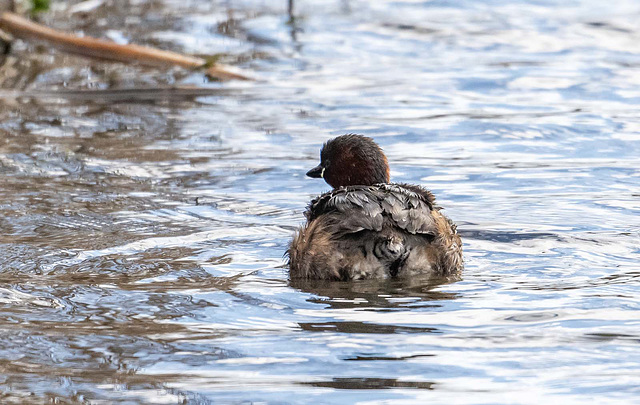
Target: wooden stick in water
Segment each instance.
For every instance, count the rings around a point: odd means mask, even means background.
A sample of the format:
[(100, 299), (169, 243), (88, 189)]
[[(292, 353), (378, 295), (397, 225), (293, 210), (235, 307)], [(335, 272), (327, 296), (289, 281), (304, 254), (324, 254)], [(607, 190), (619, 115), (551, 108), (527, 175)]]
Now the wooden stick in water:
[[(88, 37), (79, 37), (49, 28), (31, 21), (11, 12), (3, 12), (0, 16), (0, 28), (19, 38), (43, 41), (57, 48), (70, 53), (91, 57), (123, 62), (137, 62), (144, 65), (153, 66), (168, 66), (175, 65), (193, 69), (204, 69), (208, 62), (201, 58), (183, 55), (175, 52), (167, 51), (132, 44), (122, 45), (109, 41)], [(205, 69), (206, 74), (221, 80), (251, 80), (248, 76), (233, 71), (227, 66), (219, 64)]]

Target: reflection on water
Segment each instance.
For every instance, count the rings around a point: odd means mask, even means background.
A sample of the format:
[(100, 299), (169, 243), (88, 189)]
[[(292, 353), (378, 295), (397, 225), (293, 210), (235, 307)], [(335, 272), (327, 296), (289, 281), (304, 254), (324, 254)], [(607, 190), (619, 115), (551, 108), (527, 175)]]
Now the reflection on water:
[[(293, 22), (287, 14), (287, 2), (236, 2), (104, 2), (80, 18), (67, 18), (72, 2), (60, 3), (43, 20), (56, 27), (210, 56), (252, 71), (262, 80), (252, 83), (210, 83), (199, 73), (177, 69), (161, 70), (92, 61), (17, 42), (0, 68), (0, 310), (0, 395), (4, 403), (47, 402), (198, 403), (256, 401), (284, 403), (424, 402), (461, 403), (585, 403), (633, 403), (638, 396), (640, 353), (639, 315), (640, 157), (639, 5), (630, 1), (602, 4), (589, 0), (566, 2), (349, 2), (296, 2)], [(374, 136), (388, 154), (394, 180), (421, 184), (432, 189), (464, 237), (466, 268), (462, 281), (289, 282), (282, 255), (309, 199), (327, 188), (323, 183), (305, 179), (304, 172), (315, 164), (320, 143), (346, 131)]]

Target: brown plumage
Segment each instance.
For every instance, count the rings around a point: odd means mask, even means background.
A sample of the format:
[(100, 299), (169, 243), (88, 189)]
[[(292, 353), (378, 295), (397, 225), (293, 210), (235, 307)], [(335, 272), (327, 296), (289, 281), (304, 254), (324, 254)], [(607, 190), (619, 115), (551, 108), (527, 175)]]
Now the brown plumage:
[(386, 157), (378, 145), (371, 139), (360, 135), (348, 134), (326, 142), (321, 151), (321, 163), (306, 174), (311, 177), (324, 178), (334, 189), (312, 200), (305, 213), (308, 222), (294, 236), (288, 251), (291, 278), (348, 280), (357, 279), (380, 279), (392, 277), (409, 277), (423, 275), (442, 277), (458, 275), (462, 269), (462, 254), (461, 241), (454, 224), (440, 212), (440, 208), (435, 206), (435, 198), (429, 191), (417, 185), (399, 184), (389, 184), (389, 169)]

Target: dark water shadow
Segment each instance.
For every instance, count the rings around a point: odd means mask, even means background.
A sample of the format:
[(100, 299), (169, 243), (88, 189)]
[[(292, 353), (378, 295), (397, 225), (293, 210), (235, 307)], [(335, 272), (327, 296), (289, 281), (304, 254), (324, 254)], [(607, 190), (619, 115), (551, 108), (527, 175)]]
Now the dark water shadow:
[(347, 390), (378, 389), (408, 388), (434, 390), (436, 384), (435, 382), (423, 381), (398, 381), (397, 379), (375, 378), (334, 378), (329, 381), (318, 381), (303, 383), (304, 385), (308, 385), (316, 387), (322, 387)]
[(560, 241), (562, 241), (562, 238), (556, 234), (548, 232), (524, 232), (505, 231), (466, 229), (458, 227), (458, 232), (463, 239), (470, 239), (481, 240), (504, 243), (509, 243), (532, 240), (543, 239), (550, 239)]
[(231, 89), (214, 88), (191, 86), (161, 86), (152, 88), (142, 87), (97, 90), (55, 90), (33, 91), (0, 90), (0, 100), (7, 99), (65, 100), (70, 101), (98, 103), (102, 104), (109, 103), (145, 103), (191, 101), (199, 97), (214, 96), (229, 96), (235, 92)]
[[(434, 309), (441, 307), (440, 301), (457, 299), (461, 294), (439, 291), (436, 287), (456, 281), (448, 279), (413, 279), (409, 280), (373, 280), (354, 282), (334, 282), (323, 280), (292, 280), (290, 286), (314, 295), (308, 301), (314, 303), (327, 305), (327, 310), (351, 310), (375, 312), (390, 312), (421, 308)], [(442, 333), (439, 329), (426, 325), (407, 325), (378, 323), (367, 321), (347, 321), (332, 319), (319, 320), (314, 321), (297, 323), (302, 330), (314, 332), (327, 332), (351, 334), (396, 334), (400, 333), (409, 334), (419, 333), (435, 334)]]
[(332, 308), (361, 308), (363, 304), (378, 309), (403, 307), (406, 301), (394, 301), (403, 298), (412, 298), (414, 303), (418, 301), (425, 303), (433, 302), (432, 306), (440, 306), (435, 303), (442, 300), (452, 300), (458, 298), (459, 294), (437, 290), (439, 286), (459, 281), (459, 279), (443, 278), (436, 279), (428, 277), (424, 278), (414, 278), (406, 280), (395, 279), (391, 280), (370, 280), (353, 282), (318, 280), (290, 280), (290, 286), (316, 296), (308, 300), (311, 302), (328, 304)]

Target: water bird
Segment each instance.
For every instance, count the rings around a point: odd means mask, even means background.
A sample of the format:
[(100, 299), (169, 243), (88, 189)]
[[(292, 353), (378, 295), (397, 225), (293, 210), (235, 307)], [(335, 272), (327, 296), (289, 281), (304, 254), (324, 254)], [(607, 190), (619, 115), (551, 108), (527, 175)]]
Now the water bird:
[(312, 200), (305, 211), (306, 223), (296, 232), (288, 250), (290, 277), (294, 279), (358, 280), (365, 279), (409, 278), (420, 276), (447, 277), (458, 276), (463, 268), (462, 245), (455, 224), (444, 215), (436, 204), (434, 195), (423, 187), (411, 184), (391, 183), (388, 161), (381, 148), (370, 138), (355, 134), (346, 134), (327, 141), (321, 149), (319, 165), (306, 173), (308, 177), (324, 179), (333, 189)]

